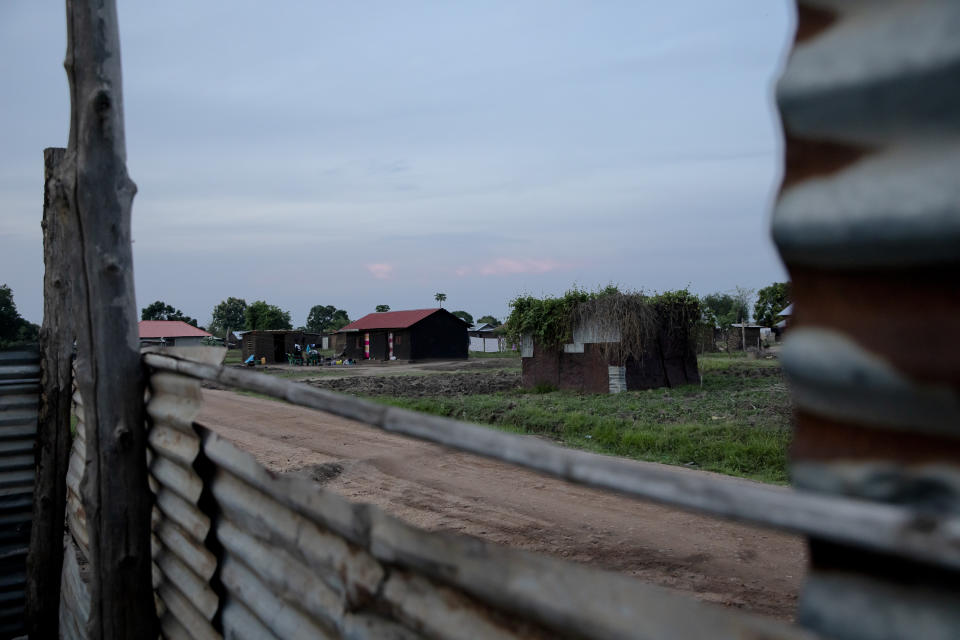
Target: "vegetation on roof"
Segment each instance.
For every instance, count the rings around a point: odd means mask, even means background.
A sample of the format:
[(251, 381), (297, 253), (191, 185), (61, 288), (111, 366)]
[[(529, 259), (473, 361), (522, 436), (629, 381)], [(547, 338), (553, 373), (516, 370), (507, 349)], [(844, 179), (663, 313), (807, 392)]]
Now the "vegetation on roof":
[(621, 291), (617, 286), (610, 285), (595, 291), (573, 288), (560, 297), (547, 297), (519, 296), (510, 302), (511, 313), (504, 326), (506, 335), (517, 342), (524, 335), (529, 335), (541, 346), (550, 349), (572, 342), (574, 327), (588, 325), (601, 334), (621, 336), (619, 342), (601, 344), (606, 356), (624, 360), (628, 357), (640, 358), (647, 347), (661, 335), (692, 338), (701, 313), (699, 299), (686, 289), (648, 295), (640, 291)]

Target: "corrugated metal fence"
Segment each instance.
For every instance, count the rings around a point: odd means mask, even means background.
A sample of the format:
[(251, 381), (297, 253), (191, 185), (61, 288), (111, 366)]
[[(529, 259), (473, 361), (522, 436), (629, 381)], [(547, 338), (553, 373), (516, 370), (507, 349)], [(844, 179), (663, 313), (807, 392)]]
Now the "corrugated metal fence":
[(40, 391), (40, 362), (38, 349), (0, 352), (0, 523), (0, 637), (12, 637), (24, 633), (23, 619), (25, 600), (26, 568), (25, 564), (29, 541), (34, 485), (34, 455)]
[[(177, 349), (145, 357), (152, 367), (148, 400), (151, 488), (157, 497), (153, 520), (154, 582), (163, 635), (169, 638), (638, 638), (686, 637), (691, 638), (806, 638), (811, 636), (787, 625), (702, 604), (626, 577), (457, 535), (421, 531), (370, 506), (352, 503), (303, 478), (277, 477), (227, 441), (194, 422), (201, 403), (200, 377), (176, 372), (183, 366), (196, 366), (222, 381), (239, 374), (245, 387), (279, 384), (284, 393), (328, 400), (356, 418), (361, 410), (374, 425), (383, 407), (247, 371), (234, 371), (211, 363), (222, 355), (222, 349), (191, 350), (192, 357), (202, 355), (206, 363), (176, 359)], [(79, 500), (69, 500), (68, 519), (77, 554), (65, 562), (61, 624), (64, 637), (82, 637), (88, 603), (80, 573), (85, 560), (85, 525)], [(74, 450), (69, 479), (73, 496), (82, 478), (74, 470), (83, 453), (80, 440)], [(316, 404), (302, 398), (298, 404)]]

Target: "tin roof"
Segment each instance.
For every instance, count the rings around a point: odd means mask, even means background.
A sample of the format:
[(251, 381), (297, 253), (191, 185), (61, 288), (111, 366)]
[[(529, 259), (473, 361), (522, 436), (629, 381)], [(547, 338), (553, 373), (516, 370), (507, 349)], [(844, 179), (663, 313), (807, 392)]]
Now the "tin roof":
[(407, 328), (435, 313), (444, 310), (440, 308), (394, 311), (369, 314), (343, 327), (340, 332), (379, 329), (402, 329)]
[(190, 337), (208, 337), (212, 334), (182, 321), (154, 321), (141, 321), (138, 323), (139, 335), (140, 339), (147, 338), (167, 338)]

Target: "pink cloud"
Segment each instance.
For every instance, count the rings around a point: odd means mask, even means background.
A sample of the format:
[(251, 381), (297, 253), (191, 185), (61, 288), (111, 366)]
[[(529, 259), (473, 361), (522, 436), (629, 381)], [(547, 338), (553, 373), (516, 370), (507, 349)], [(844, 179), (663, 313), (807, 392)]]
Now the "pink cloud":
[(455, 270), (456, 275), (463, 277), (475, 273), (485, 276), (495, 276), (521, 274), (540, 274), (570, 267), (571, 265), (551, 259), (519, 258), (498, 258), (475, 267), (461, 266)]
[(393, 265), (385, 263), (376, 263), (364, 265), (374, 278), (381, 279), (388, 279), (391, 275), (394, 269)]

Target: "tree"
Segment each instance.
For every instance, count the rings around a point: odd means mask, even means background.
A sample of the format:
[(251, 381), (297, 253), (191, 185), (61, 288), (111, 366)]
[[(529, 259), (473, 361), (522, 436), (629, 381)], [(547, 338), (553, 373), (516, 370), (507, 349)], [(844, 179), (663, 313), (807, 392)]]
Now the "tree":
[(350, 320), (346, 311), (331, 305), (315, 305), (309, 310), (306, 327), (307, 331), (314, 333), (328, 333), (336, 331), (348, 324)]
[(141, 310), (141, 320), (154, 320), (177, 321), (182, 321), (195, 327), (198, 325), (197, 320), (186, 315), (178, 309), (161, 301), (157, 300)]
[(750, 319), (749, 310), (750, 302), (756, 290), (737, 286), (732, 294), (736, 305), (736, 309), (738, 316), (737, 323), (747, 323)]
[(212, 334), (216, 335), (224, 333), (228, 330), (239, 330), (245, 326), (245, 312), (247, 305), (244, 299), (229, 297), (217, 305), (212, 312), (212, 318), (209, 329)]
[(462, 310), (460, 311), (453, 311), (451, 314), (463, 320), (472, 326), (474, 323), (472, 316), (468, 313)]
[(490, 315), (486, 315), (481, 317), (477, 320), (477, 324), (482, 325), (487, 324), (495, 328), (501, 326), (501, 324), (494, 316)]
[(772, 327), (777, 323), (776, 315), (790, 303), (790, 282), (773, 283), (767, 287), (760, 289), (757, 293), (757, 298), (754, 308), (754, 314), (757, 324), (767, 327)]
[(15, 338), (19, 329), (22, 319), (16, 307), (10, 287), (5, 284), (0, 286), (0, 340), (11, 340)]
[(717, 292), (701, 297), (702, 318), (704, 322), (713, 326), (724, 328), (739, 321), (748, 315), (748, 309), (747, 304), (740, 301), (729, 293), (721, 293)]
[(435, 294), (435, 299), (440, 305), (442, 309), (443, 303), (447, 298), (447, 296), (445, 293), (439, 292)]
[(20, 316), (13, 299), (13, 293), (9, 286), (4, 284), (0, 286), (0, 345), (6, 346), (22, 342), (35, 342), (38, 338), (39, 326), (28, 321)]
[(292, 329), (290, 314), (276, 306), (270, 305), (264, 301), (256, 301), (247, 306), (245, 313), (245, 328), (249, 330), (288, 330)]
[(375, 312), (380, 313), (390, 312), (390, 307), (389, 305), (381, 304), (382, 305), (377, 305), (375, 308)]

